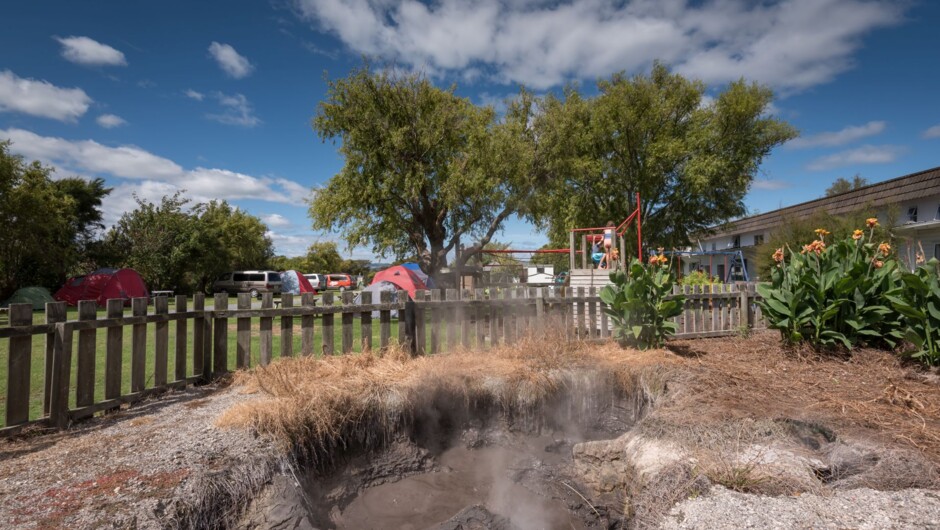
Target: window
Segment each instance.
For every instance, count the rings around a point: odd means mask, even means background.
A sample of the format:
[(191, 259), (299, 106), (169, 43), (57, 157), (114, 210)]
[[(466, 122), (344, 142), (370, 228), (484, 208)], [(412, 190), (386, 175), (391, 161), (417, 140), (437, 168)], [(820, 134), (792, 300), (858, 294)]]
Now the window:
[(754, 235), (754, 245), (757, 246), (762, 245), (764, 242), (764, 234)]
[(918, 218), (918, 208), (919, 207), (916, 206), (909, 208), (908, 214), (908, 218), (909, 222), (917, 222)]
[(233, 281), (240, 282), (248, 281), (248, 275), (243, 273), (235, 273), (233, 276)]
[(938, 205), (937, 213), (935, 217), (935, 220), (940, 220), (940, 205)]
[(934, 255), (935, 258), (940, 259), (940, 244), (936, 244), (935, 246)]
[(715, 251), (717, 250), (717, 246), (716, 242), (712, 242), (711, 245), (711, 251)]
[(732, 244), (732, 248), (740, 248), (741, 246), (741, 240), (740, 235), (736, 235), (733, 237)]
[(274, 272), (270, 272), (268, 273), (267, 274), (267, 281), (270, 282), (277, 282), (281, 281), (281, 279), (279, 273)]

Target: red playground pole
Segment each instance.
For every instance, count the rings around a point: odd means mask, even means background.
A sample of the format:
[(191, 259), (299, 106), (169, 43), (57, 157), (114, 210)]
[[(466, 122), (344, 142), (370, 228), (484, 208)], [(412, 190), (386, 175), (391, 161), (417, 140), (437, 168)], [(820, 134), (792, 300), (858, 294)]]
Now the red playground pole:
[(641, 228), (641, 209), (640, 196), (639, 192), (636, 192), (636, 200), (637, 208), (636, 213), (638, 244), (638, 259), (640, 263), (643, 263), (642, 241)]

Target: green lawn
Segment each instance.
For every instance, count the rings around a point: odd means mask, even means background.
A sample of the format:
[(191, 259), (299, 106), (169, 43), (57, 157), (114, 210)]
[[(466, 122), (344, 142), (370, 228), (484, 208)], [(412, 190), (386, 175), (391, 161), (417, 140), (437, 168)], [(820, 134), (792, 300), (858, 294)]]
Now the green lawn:
[[(33, 336), (32, 346), (30, 392), (30, 420), (42, 417), (46, 339), (43, 335)], [(104, 400), (105, 350), (107, 331), (100, 328), (96, 333), (95, 402)], [(6, 419), (7, 379), (9, 356), (9, 339), (1, 339), (0, 344), (0, 426), (5, 426)], [(130, 393), (131, 343), (131, 326), (125, 326), (123, 337), (122, 382), (122, 394)], [(153, 387), (155, 356), (155, 324), (148, 324), (147, 329), (146, 371), (147, 389)], [(168, 381), (175, 380), (176, 365), (175, 360), (176, 324), (171, 322), (168, 327)], [(228, 322), (227, 344), (228, 368), (233, 371), (236, 366), (236, 319), (230, 318)], [(260, 318), (253, 318), (251, 328), (251, 366), (258, 366), (260, 359)], [(272, 330), (273, 358), (279, 358), (281, 349), (281, 317), (274, 317)], [(77, 331), (73, 336), (72, 371), (70, 403), (75, 406), (75, 384), (77, 359), (78, 335)], [(292, 338), (294, 355), (301, 355), (301, 317), (294, 317)], [(193, 375), (193, 355), (192, 334), (193, 322), (189, 319), (187, 333), (187, 375)], [(342, 317), (338, 313), (334, 318), (334, 353), (340, 353), (342, 349)], [(361, 322), (358, 314), (353, 318), (353, 351), (360, 352), (362, 347)], [(320, 354), (322, 341), (322, 317), (316, 317), (314, 325), (314, 354)], [(373, 347), (378, 347), (380, 340), (380, 327), (378, 319), (374, 318), (372, 322)], [(398, 340), (398, 321), (392, 319), (390, 335), (393, 343)], [(35, 312), (34, 323), (44, 322), (43, 312)], [(77, 310), (69, 308), (68, 319), (73, 320), (77, 318)], [(99, 314), (99, 318), (104, 318), (103, 309)]]

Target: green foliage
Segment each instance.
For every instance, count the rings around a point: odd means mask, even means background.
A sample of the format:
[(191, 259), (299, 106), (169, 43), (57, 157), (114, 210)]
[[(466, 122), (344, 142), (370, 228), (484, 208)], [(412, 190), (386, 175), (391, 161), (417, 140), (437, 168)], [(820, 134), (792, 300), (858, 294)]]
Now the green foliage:
[(442, 91), (421, 75), (370, 71), (368, 65), (342, 79), (330, 81), (326, 100), (321, 103), (313, 126), (322, 139), (338, 140), (345, 165), (322, 189), (315, 190), (309, 212), (316, 230), (340, 230), (349, 246), (370, 245), (377, 255), (418, 256), (423, 269), (434, 276), (446, 263), (446, 257), (462, 239), (467, 248), (460, 258), (466, 261), (487, 244), (509, 216), (518, 211), (528, 197), (532, 182), (527, 171), (533, 151), (530, 145), (529, 121), (532, 101), (525, 93), (511, 105), (504, 119), (498, 123), (493, 108), (476, 106), (455, 94), (455, 87)]
[(917, 349), (911, 353), (912, 357), (929, 366), (940, 364), (940, 282), (937, 277), (940, 273), (940, 263), (935, 257), (931, 260), (917, 267), (913, 273), (902, 272), (903, 290), (901, 296), (893, 296), (889, 298), (893, 308), (903, 315), (906, 325), (904, 336)]
[(171, 289), (181, 292), (204, 291), (212, 280), (224, 271), (266, 268), (273, 254), (271, 241), (266, 235), (267, 228), (258, 218), (232, 207), (225, 201), (200, 204), (187, 211), (188, 201), (178, 192), (172, 196), (165, 196), (158, 205), (137, 198), (138, 206), (135, 210), (125, 213), (107, 235), (106, 244), (115, 266), (135, 268), (151, 289)]
[(613, 285), (605, 286), (600, 292), (600, 297), (606, 306), (603, 310), (612, 318), (616, 338), (623, 343), (644, 349), (660, 347), (668, 336), (677, 332), (677, 325), (668, 320), (681, 314), (686, 297), (679, 295), (675, 295), (667, 301), (665, 297), (672, 294), (674, 282), (668, 261), (659, 262), (645, 265), (635, 260), (630, 266), (628, 274), (623, 271), (615, 271), (609, 275)]
[(855, 190), (870, 184), (867, 179), (861, 177), (860, 175), (856, 174), (851, 181), (841, 177), (837, 178), (829, 188), (825, 191), (825, 196), (828, 197)]
[(28, 164), (20, 157), (9, 152), (11, 143), (0, 141), (0, 224), (3, 228), (0, 232), (0, 299), (5, 298), (18, 287), (36, 285), (56, 288), (77, 265), (88, 248), (94, 232), (101, 226), (100, 200), (110, 192), (100, 179), (89, 181), (76, 178), (67, 178), (56, 181), (51, 178), (54, 169), (35, 162)]
[(770, 89), (741, 80), (728, 85), (711, 104), (703, 105), (706, 84), (671, 73), (663, 64), (656, 64), (649, 75), (630, 77), (620, 73), (598, 82), (599, 95), (586, 99), (573, 88), (566, 89), (563, 100), (550, 95), (543, 100), (535, 121), (540, 158), (535, 162), (545, 181), (539, 185), (530, 216), (540, 227), (548, 227), (551, 244), (562, 247), (568, 246), (567, 230), (572, 227), (602, 226), (609, 220), (620, 223), (636, 208), (634, 192), (641, 193), (644, 239), (669, 248), (686, 245), (690, 234), (744, 213), (743, 199), (761, 162), (772, 148), (797, 135), (790, 125), (765, 114), (773, 99)]
[(710, 276), (707, 272), (696, 270), (684, 276), (679, 280), (679, 284), (685, 286), (708, 286), (720, 284), (722, 283), (719, 278)]
[(776, 258), (780, 263), (771, 270), (771, 284), (759, 284), (757, 288), (763, 299), (758, 302), (770, 327), (779, 330), (786, 343), (807, 342), (817, 347), (831, 347), (839, 345), (849, 348), (861, 344), (896, 346), (903, 337), (903, 322), (898, 313), (891, 308), (890, 300), (901, 294), (897, 260), (887, 244), (878, 245), (872, 240), (873, 229), (865, 233), (859, 230), (860, 239), (849, 237), (836, 240), (830, 247), (824, 243), (825, 234), (798, 253), (780, 249)]
[[(857, 210), (833, 215), (821, 210), (806, 218), (785, 218), (772, 230), (763, 244), (756, 247), (754, 262), (759, 280), (768, 280), (771, 276), (771, 271), (776, 264), (772, 258), (774, 251), (779, 248), (791, 248), (798, 249), (808, 241), (815, 239), (814, 229), (825, 226), (832, 234), (827, 239), (834, 241), (850, 237), (857, 228), (866, 226), (866, 219), (870, 217), (873, 209), (868, 205)], [(874, 228), (873, 241), (884, 241), (896, 246), (892, 233), (884, 226), (897, 226), (897, 208), (889, 208), (882, 224)]]

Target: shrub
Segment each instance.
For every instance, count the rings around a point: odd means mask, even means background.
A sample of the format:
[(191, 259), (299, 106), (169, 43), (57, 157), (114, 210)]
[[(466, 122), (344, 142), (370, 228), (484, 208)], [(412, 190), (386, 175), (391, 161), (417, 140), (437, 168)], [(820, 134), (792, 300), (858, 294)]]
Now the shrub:
[(758, 291), (763, 298), (758, 302), (770, 327), (781, 331), (782, 338), (788, 343), (807, 342), (817, 347), (832, 347), (840, 344), (848, 348), (860, 343), (895, 347), (903, 337), (903, 319), (891, 306), (891, 298), (901, 296), (901, 285), (897, 259), (887, 243), (875, 244), (873, 240), (877, 219), (868, 219), (868, 236), (860, 229), (847, 237), (826, 245), (827, 230), (816, 229), (818, 239), (807, 245), (798, 254), (783, 248), (777, 249), (773, 257), (776, 264), (771, 271), (772, 283), (758, 285)]
[[(938, 271), (940, 263), (934, 258), (918, 266), (913, 273), (901, 273), (903, 285), (901, 297), (893, 296), (889, 298), (892, 306), (904, 316), (906, 327), (904, 337), (917, 348), (910, 356), (930, 366), (940, 363), (940, 281), (938, 281)], [(923, 255), (919, 254), (919, 259), (923, 260)]]
[(717, 277), (713, 277), (703, 271), (693, 271), (680, 279), (679, 284), (686, 286), (708, 286), (722, 283)]
[(603, 310), (613, 319), (615, 338), (622, 343), (643, 349), (660, 347), (668, 336), (677, 332), (677, 325), (668, 320), (682, 313), (685, 298), (679, 294), (667, 301), (666, 296), (671, 295), (675, 283), (666, 257), (661, 254), (652, 257), (646, 266), (636, 260), (630, 265), (628, 273), (617, 271), (609, 274), (613, 285), (605, 286), (600, 293), (600, 298), (607, 305)]

